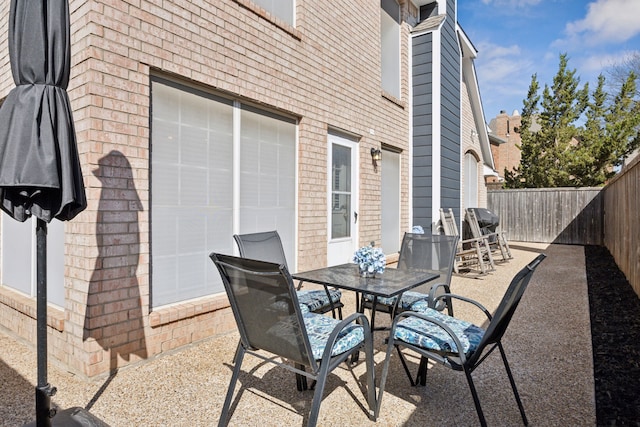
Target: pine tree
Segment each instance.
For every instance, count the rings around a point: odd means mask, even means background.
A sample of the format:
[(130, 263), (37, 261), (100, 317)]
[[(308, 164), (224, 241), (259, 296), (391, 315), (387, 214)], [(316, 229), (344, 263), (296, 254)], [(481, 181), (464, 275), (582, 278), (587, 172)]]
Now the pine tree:
[(605, 91), (605, 78), (600, 74), (596, 89), (590, 95), (588, 83), (579, 89), (580, 79), (576, 75), (576, 70), (568, 70), (567, 54), (561, 54), (559, 68), (551, 86), (545, 85), (541, 98), (538, 92), (539, 85), (535, 74), (532, 79), (522, 113), (521, 142), (521, 164), (511, 172), (505, 171), (505, 187), (510, 188), (573, 187), (602, 185), (615, 174), (616, 169), (630, 153), (640, 145), (640, 104), (634, 100), (636, 75), (631, 71), (617, 94), (611, 98)]

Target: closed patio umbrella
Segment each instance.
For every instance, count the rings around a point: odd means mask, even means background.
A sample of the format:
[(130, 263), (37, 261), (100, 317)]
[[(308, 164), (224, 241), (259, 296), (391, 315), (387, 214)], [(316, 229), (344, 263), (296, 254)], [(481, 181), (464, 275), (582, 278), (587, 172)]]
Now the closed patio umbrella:
[(38, 426), (49, 426), (53, 415), (49, 403), (56, 389), (47, 383), (47, 330), (46, 241), (47, 223), (54, 218), (64, 221), (70, 220), (86, 208), (86, 198), (78, 154), (70, 103), (66, 90), (69, 82), (70, 68), (70, 33), (68, 0), (11, 0), (8, 39), (12, 74), (16, 86), (9, 94), (0, 109), (0, 198), (1, 208), (16, 220), (23, 222), (33, 215), (37, 220), (37, 327), (38, 383), (36, 389), (36, 421)]

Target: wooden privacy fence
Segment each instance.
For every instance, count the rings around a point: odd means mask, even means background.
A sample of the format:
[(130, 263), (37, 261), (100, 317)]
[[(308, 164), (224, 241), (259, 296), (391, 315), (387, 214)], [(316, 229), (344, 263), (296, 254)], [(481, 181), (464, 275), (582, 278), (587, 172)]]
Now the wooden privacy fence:
[(618, 266), (639, 296), (640, 296), (640, 156), (638, 156), (619, 174), (615, 176), (603, 190), (604, 197), (605, 219), (604, 243), (616, 261)]
[(488, 192), (488, 208), (499, 215), (501, 228), (507, 231), (509, 240), (515, 241), (606, 246), (636, 293), (640, 296), (640, 155), (602, 188), (573, 188), (494, 190)]
[(488, 209), (499, 215), (501, 229), (507, 231), (509, 240), (517, 241), (568, 244), (591, 245), (603, 245), (604, 228), (603, 221), (604, 217), (602, 188), (552, 188), (550, 189), (531, 189), (497, 190), (488, 192)]

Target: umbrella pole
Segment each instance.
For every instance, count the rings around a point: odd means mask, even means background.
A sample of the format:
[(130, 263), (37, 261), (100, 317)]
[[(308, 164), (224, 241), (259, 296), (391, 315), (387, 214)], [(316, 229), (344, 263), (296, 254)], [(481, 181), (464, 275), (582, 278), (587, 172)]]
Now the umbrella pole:
[(47, 381), (47, 259), (47, 223), (38, 217), (36, 228), (37, 260), (37, 270), (36, 274), (37, 282), (37, 376), (36, 399), (36, 423), (37, 427), (51, 427), (51, 419), (55, 412), (51, 410), (51, 397), (56, 393), (56, 388), (51, 386)]

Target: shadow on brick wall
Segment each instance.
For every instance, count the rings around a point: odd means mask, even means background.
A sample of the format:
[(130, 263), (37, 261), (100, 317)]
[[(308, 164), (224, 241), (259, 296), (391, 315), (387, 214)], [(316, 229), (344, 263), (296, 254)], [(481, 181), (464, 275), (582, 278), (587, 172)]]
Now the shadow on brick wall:
[(99, 160), (99, 167), (93, 172), (102, 184), (96, 222), (96, 237), (98, 248), (98, 254), (89, 286), (84, 326), (83, 340), (93, 339), (108, 353), (109, 361), (110, 377), (105, 386), (109, 383), (122, 363), (119, 358), (128, 362), (133, 354), (143, 359), (147, 357), (140, 287), (137, 276), (140, 251), (140, 236), (138, 215), (143, 210), (134, 182), (132, 170), (129, 161), (121, 152), (112, 151)]

